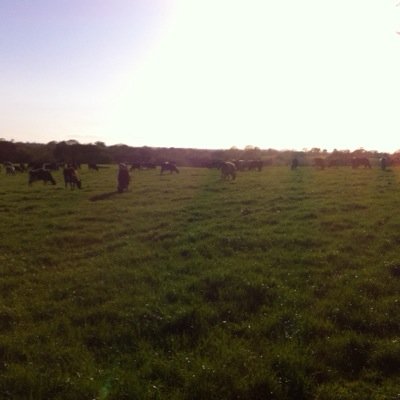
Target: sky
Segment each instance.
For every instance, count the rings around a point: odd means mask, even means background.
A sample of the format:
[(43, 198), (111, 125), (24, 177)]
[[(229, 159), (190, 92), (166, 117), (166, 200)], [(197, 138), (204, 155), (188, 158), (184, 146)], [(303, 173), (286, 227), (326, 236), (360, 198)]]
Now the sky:
[(0, 0), (0, 139), (41, 143), (74, 139), (82, 143), (125, 144), (135, 146), (202, 148), (216, 149), (251, 146), (279, 149), (364, 149), (393, 152), (400, 149), (400, 19), (400, 3), (390, 0), (127, 0)]

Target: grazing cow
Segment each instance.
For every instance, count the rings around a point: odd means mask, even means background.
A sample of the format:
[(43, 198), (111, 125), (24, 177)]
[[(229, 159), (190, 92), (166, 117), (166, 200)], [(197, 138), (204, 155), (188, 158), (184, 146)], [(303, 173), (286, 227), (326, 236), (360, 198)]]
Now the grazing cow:
[(76, 171), (73, 167), (69, 166), (65, 168), (64, 168), (63, 172), (65, 187), (66, 189), (69, 184), (71, 190), (77, 187), (80, 189), (82, 188), (81, 181)]
[(168, 161), (161, 164), (161, 169), (160, 174), (163, 174), (164, 171), (170, 171), (170, 175), (171, 174), (174, 172), (179, 173), (179, 171), (176, 166), (175, 163), (169, 162)]
[(42, 180), (44, 184), (47, 184), (47, 182), (51, 182), (54, 186), (56, 183), (49, 170), (42, 168), (38, 169), (34, 169), (29, 171), (29, 180), (28, 182), (30, 186), (33, 182), (40, 180)]
[(98, 171), (99, 170), (98, 166), (94, 163), (89, 163), (88, 165), (88, 169), (90, 170), (94, 170)]
[(313, 165), (318, 168), (323, 169), (321, 170), (325, 169), (325, 160), (322, 158), (314, 158), (313, 161)]
[(353, 169), (357, 168), (360, 166), (364, 166), (364, 168), (371, 168), (371, 165), (369, 160), (365, 157), (356, 157), (352, 159), (351, 164)]
[(263, 165), (263, 161), (259, 160), (252, 160), (248, 161), (248, 171), (257, 169), (260, 172), (262, 169)]
[(12, 165), (7, 164), (5, 167), (6, 169), (6, 174), (9, 175), (15, 175), (16, 171), (15, 167)]
[(382, 170), (386, 170), (387, 164), (387, 159), (385, 157), (381, 157), (379, 161), (380, 161), (380, 166)]
[(223, 162), (221, 165), (221, 179), (227, 179), (232, 178), (230, 179), (235, 180), (236, 176), (236, 171), (237, 169), (235, 164), (231, 162)]
[(291, 170), (293, 170), (297, 169), (298, 165), (299, 167), (299, 162), (297, 158), (294, 158), (291, 163)]
[(130, 182), (130, 177), (127, 165), (123, 163), (121, 163), (120, 165), (119, 163), (118, 180), (118, 185), (117, 189), (119, 193), (121, 193), (125, 190), (127, 190)]

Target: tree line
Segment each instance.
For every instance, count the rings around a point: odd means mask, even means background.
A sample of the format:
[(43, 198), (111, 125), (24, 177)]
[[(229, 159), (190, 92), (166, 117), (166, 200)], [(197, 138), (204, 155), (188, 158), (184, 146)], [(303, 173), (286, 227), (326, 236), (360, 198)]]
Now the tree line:
[(304, 165), (310, 165), (313, 159), (318, 157), (327, 158), (339, 158), (343, 160), (361, 156), (377, 160), (384, 156), (400, 159), (400, 151), (391, 154), (374, 151), (368, 151), (361, 148), (354, 151), (346, 150), (335, 150), (331, 152), (319, 148), (303, 149), (301, 151), (291, 150), (261, 149), (254, 146), (247, 146), (243, 149), (232, 147), (228, 149), (211, 149), (169, 148), (147, 147), (149, 146), (135, 147), (122, 144), (107, 146), (102, 141), (88, 144), (82, 144), (75, 140), (57, 142), (53, 141), (46, 144), (25, 142), (17, 142), (0, 139), (0, 162), (25, 163), (47, 163), (51, 162), (72, 163), (84, 163), (107, 164), (124, 162), (129, 163), (138, 162), (159, 164), (165, 161), (171, 161), (181, 166), (190, 166), (199, 167), (206, 166), (214, 160), (262, 160), (265, 164), (286, 165), (295, 157)]

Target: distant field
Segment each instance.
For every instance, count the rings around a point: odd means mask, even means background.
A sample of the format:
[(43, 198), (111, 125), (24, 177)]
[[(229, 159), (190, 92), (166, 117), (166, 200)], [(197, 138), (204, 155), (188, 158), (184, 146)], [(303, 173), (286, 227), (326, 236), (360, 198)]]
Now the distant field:
[(161, 175), (155, 170), (135, 172), (129, 193), (116, 194), (116, 166), (94, 172), (82, 167), (83, 190), (64, 190), (60, 172), (54, 173), (58, 185), (27, 184), (27, 175), (6, 176), (3, 169), (0, 175), (0, 399), (191, 399), (219, 400), (224, 399), (308, 399), (329, 400), (368, 399), (377, 400), (400, 399), (400, 168), (387, 171), (341, 168), (321, 171), (305, 167), (293, 172), (287, 167), (269, 167), (260, 172), (242, 172), (234, 182), (221, 182), (218, 170), (182, 168), (180, 175)]

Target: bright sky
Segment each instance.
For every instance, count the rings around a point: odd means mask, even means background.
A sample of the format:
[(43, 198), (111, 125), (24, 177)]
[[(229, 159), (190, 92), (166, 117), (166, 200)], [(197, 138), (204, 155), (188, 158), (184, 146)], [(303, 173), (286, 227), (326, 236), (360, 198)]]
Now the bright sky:
[(0, 0), (0, 137), (18, 141), (43, 142), (76, 139), (82, 143), (103, 141), (108, 145), (119, 143), (138, 146), (220, 148), (254, 146), (279, 149), (326, 148), (392, 151), (400, 149), (400, 34), (400, 6), (393, 0), (57, 0)]

